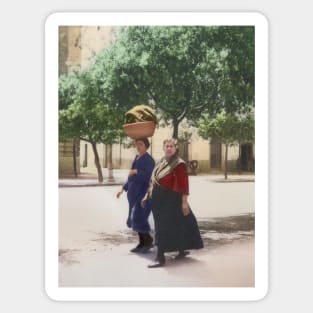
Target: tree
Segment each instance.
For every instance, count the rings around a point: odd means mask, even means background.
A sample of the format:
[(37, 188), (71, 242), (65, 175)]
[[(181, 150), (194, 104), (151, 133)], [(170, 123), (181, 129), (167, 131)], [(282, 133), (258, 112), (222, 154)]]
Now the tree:
[[(79, 130), (79, 138), (88, 142), (92, 145), (95, 158), (95, 164), (97, 169), (99, 182), (103, 182), (103, 177), (98, 153), (96, 145), (100, 143), (112, 145), (114, 143), (118, 143), (124, 135), (122, 128), (123, 120), (123, 115), (120, 110), (116, 107), (109, 105), (104, 102), (101, 89), (99, 88), (101, 81), (97, 76), (97, 72), (90, 70), (81, 73), (81, 84), (76, 98), (74, 104), (69, 107), (71, 114), (71, 118)], [(112, 178), (112, 173), (110, 173), (110, 178)]]
[(254, 143), (255, 139), (255, 124), (254, 113), (250, 112), (252, 113), (247, 114), (243, 114), (238, 116), (238, 122), (237, 139), (238, 143), (242, 144), (249, 143)]
[(225, 108), (227, 112), (241, 111), (243, 106), (253, 105), (254, 85), (254, 27), (234, 27), (173, 26), (169, 27), (159, 26), (132, 26), (123, 29), (120, 33), (117, 40), (109, 50), (107, 49), (96, 57), (95, 66), (104, 73), (106, 78), (102, 86), (106, 95), (110, 95), (111, 101), (121, 106), (128, 108), (137, 104), (151, 101), (161, 114), (163, 119), (167, 124), (171, 123), (173, 127), (173, 137), (178, 138), (178, 126), (184, 118), (196, 123), (200, 114), (204, 112), (214, 114)]
[(196, 90), (194, 73), (195, 67), (189, 52), (190, 41), (193, 36), (192, 28), (176, 27), (142, 27), (130, 27), (122, 32), (115, 48), (117, 57), (115, 65), (115, 72), (119, 73), (120, 83), (123, 88), (127, 92), (131, 91), (135, 96), (129, 98), (136, 98), (137, 103), (151, 101), (161, 113), (163, 119), (167, 124), (171, 122), (173, 126), (173, 137), (178, 138), (178, 128), (179, 124), (183, 119), (194, 116), (202, 110), (199, 104), (194, 102)]
[(70, 115), (66, 114), (66, 111), (71, 104), (73, 104), (77, 95), (80, 83), (79, 72), (72, 72), (71, 74), (65, 75), (60, 76), (59, 81), (58, 95), (59, 105), (59, 141), (72, 141), (73, 145), (72, 156), (73, 154), (73, 167), (74, 177), (78, 177), (76, 160), (77, 148), (78, 129), (75, 127), (75, 123), (73, 124), (71, 118), (70, 120)]
[(62, 75), (59, 77), (58, 90), (59, 110), (63, 110), (68, 108), (75, 100), (80, 84), (80, 72), (76, 71), (74, 71), (67, 74)]
[(224, 176), (227, 180), (227, 172), (228, 150), (229, 146), (240, 143), (253, 142), (254, 140), (254, 119), (252, 114), (242, 115), (238, 115), (224, 112), (219, 113), (213, 117), (206, 115), (202, 115), (198, 123), (199, 128), (198, 131), (199, 135), (205, 139), (215, 138), (225, 145), (224, 172)]
[(61, 113), (61, 117), (74, 127), (64, 133), (79, 131), (79, 138), (90, 142), (93, 147), (99, 180), (103, 179), (95, 143), (111, 144), (118, 141), (123, 132), (122, 128), (124, 113), (136, 104), (145, 103), (155, 107), (165, 123), (173, 125), (173, 137), (177, 138), (180, 123), (185, 119), (192, 123), (196, 123), (203, 112), (213, 117), (217, 112), (235, 113), (248, 111), (254, 104), (254, 28), (246, 26), (209, 27), (199, 26), (133, 26), (122, 29), (114, 43), (96, 56), (88, 70), (70, 78), (66, 82), (59, 81), (68, 87), (58, 93), (66, 100), (60, 102), (60, 108), (69, 111)]

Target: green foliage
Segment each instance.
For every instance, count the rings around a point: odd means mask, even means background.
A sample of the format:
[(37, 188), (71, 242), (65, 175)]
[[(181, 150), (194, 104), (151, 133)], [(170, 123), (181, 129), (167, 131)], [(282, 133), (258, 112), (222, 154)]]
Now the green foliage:
[(58, 91), (59, 101), (59, 141), (72, 140), (79, 137), (80, 125), (81, 124), (80, 117), (77, 112), (77, 109), (73, 105), (76, 99), (78, 94), (81, 87), (80, 76), (80, 72), (72, 72), (71, 74), (65, 75), (60, 76), (59, 81), (59, 87)]
[[(174, 120), (180, 121), (185, 117), (191, 118), (201, 109), (198, 102), (194, 101), (199, 97), (197, 82), (201, 79), (202, 85), (205, 80), (209, 84), (215, 82), (207, 74), (206, 79), (200, 73), (204, 71), (204, 67), (197, 64), (196, 59), (201, 57), (193, 55), (198, 51), (199, 43), (194, 42), (194, 36), (196, 29), (191, 27), (166, 27), (158, 26), (152, 27), (136, 26), (126, 28), (120, 35), (119, 41), (115, 45), (114, 49), (116, 53), (115, 71), (119, 76), (121, 90), (120, 95), (126, 95), (126, 99), (133, 99), (134, 102), (129, 104), (144, 103), (150, 99), (161, 112), (163, 119), (167, 122)], [(207, 69), (211, 64), (206, 64)], [(208, 89), (214, 91), (214, 88)], [(206, 95), (208, 98), (208, 91)]]
[(66, 109), (59, 110), (59, 129), (60, 139), (75, 138), (79, 138), (89, 142), (109, 144), (119, 142), (120, 138), (124, 136), (122, 129), (123, 119), (123, 115), (118, 109), (111, 105), (106, 104), (100, 86), (102, 81), (96, 76), (100, 74), (96, 71), (89, 70), (79, 73), (79, 79), (76, 83), (75, 89), (76, 93), (72, 98), (72, 103), (68, 105)]
[(70, 106), (66, 109), (59, 110), (59, 141), (62, 142), (68, 140), (72, 140), (76, 138), (79, 138), (80, 132), (80, 126), (82, 123), (82, 118), (77, 109), (74, 105), (68, 105)]
[[(174, 127), (174, 137), (178, 137), (178, 125), (185, 118), (196, 126), (200, 116), (205, 113), (211, 116), (221, 112), (227, 112), (225, 118), (229, 129), (224, 131), (232, 133), (232, 115), (237, 114), (247, 114), (254, 105), (254, 27), (244, 26), (169, 26), (130, 26), (122, 29), (117, 35), (117, 40), (109, 47), (100, 52), (94, 59), (87, 71), (59, 77), (60, 137), (67, 138), (72, 136), (82, 138), (89, 141), (108, 143), (118, 142), (123, 133), (122, 128), (124, 114), (135, 105), (145, 103), (157, 109), (157, 113), (166, 124), (172, 123)], [(223, 123), (222, 113), (215, 122)]]
[(232, 114), (227, 114), (224, 112), (218, 114), (213, 118), (209, 117), (208, 115), (204, 115), (200, 118), (199, 123), (199, 127), (198, 132), (200, 136), (206, 139), (213, 138), (217, 139), (223, 143), (228, 144), (234, 143), (237, 140), (236, 136), (238, 124), (238, 121), (236, 116)]
[(222, 70), (219, 82), (219, 98), (221, 103), (221, 107), (228, 113), (249, 113), (254, 106), (255, 82), (255, 34), (254, 27), (250, 26), (236, 26), (232, 27), (226, 26), (217, 27), (216, 36), (216, 44), (223, 48), (219, 52), (225, 56), (222, 62)]
[(252, 113), (246, 114), (241, 114), (227, 113), (223, 111), (212, 117), (207, 115), (208, 114), (203, 114), (199, 120), (198, 125), (198, 131), (199, 135), (205, 139), (217, 139), (226, 146), (225, 153), (224, 167), (224, 171), (225, 179), (227, 179), (227, 167), (228, 147), (235, 144), (239, 144), (251, 142), (254, 142), (254, 116)]
[(238, 143), (248, 143), (254, 141), (254, 118), (252, 114), (244, 115), (238, 115), (229, 113), (225, 113), (225, 110), (213, 117), (203, 114), (199, 120), (198, 127), (198, 132), (201, 137), (205, 139), (214, 138), (219, 140), (226, 145), (230, 145)]
[(238, 123), (237, 138), (237, 142), (241, 144), (252, 143), (254, 143), (255, 139), (255, 125), (254, 114), (250, 113), (251, 114), (241, 115), (238, 118)]
[(185, 117), (191, 122), (196, 122), (200, 114), (204, 112), (215, 114), (223, 109), (228, 112), (248, 112), (254, 104), (254, 28), (246, 26), (209, 27), (199, 26), (131, 26), (123, 29), (118, 35), (118, 39), (110, 48), (105, 50), (96, 57), (93, 66), (98, 71), (102, 73), (102, 90), (109, 103), (113, 103), (127, 110), (137, 104), (152, 101), (166, 123), (172, 123), (176, 128)]
[(66, 75), (61, 75), (59, 78), (58, 96), (59, 100), (59, 110), (63, 110), (67, 108), (68, 108), (69, 105), (73, 103), (78, 92), (78, 90), (80, 83), (80, 73), (78, 72), (72, 72)]
[(78, 118), (80, 122), (79, 133), (80, 138), (90, 142), (110, 144), (119, 142), (120, 138), (123, 134), (122, 126), (123, 122), (123, 115), (119, 108), (113, 105), (110, 105), (105, 102), (105, 98), (101, 89), (101, 80), (97, 71), (90, 70), (81, 73), (81, 86), (72, 108), (76, 111), (76, 118)]

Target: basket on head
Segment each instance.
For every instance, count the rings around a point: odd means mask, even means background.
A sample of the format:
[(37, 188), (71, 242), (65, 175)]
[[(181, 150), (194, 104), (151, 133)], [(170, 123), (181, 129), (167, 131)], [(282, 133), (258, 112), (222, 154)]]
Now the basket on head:
[(138, 105), (129, 110), (125, 115), (125, 123), (123, 126), (125, 133), (131, 138), (136, 139), (142, 137), (152, 137), (154, 133), (156, 127), (157, 121), (156, 115), (153, 109), (146, 105)]
[(148, 121), (146, 122), (138, 122), (129, 124), (125, 124), (124, 123), (123, 128), (128, 137), (133, 138), (131, 139), (136, 139), (144, 137), (153, 137), (156, 126), (156, 123), (152, 121)]

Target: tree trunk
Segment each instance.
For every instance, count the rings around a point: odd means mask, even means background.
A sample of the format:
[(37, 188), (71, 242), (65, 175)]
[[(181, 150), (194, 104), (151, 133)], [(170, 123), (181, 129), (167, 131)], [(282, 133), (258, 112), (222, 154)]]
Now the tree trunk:
[(108, 175), (109, 173), (108, 180), (110, 182), (114, 182), (115, 180), (113, 176), (113, 169), (112, 152), (112, 144), (109, 144), (109, 148), (108, 163)]
[(108, 166), (108, 144), (105, 144), (105, 155), (104, 168), (107, 168)]
[(178, 133), (179, 123), (177, 119), (173, 119), (173, 138), (178, 139)]
[(98, 151), (97, 150), (96, 144), (97, 143), (93, 142), (91, 143), (94, 154), (94, 157), (95, 165), (97, 169), (98, 176), (98, 180), (99, 182), (103, 182), (103, 178), (102, 171), (99, 159)]
[(241, 145), (239, 142), (239, 155), (238, 168), (238, 172), (240, 176), (242, 172), (241, 167)]
[(227, 173), (227, 167), (228, 151), (228, 144), (226, 144), (225, 147), (226, 147), (225, 154), (225, 159), (224, 168), (224, 172), (225, 180), (228, 178)]
[(77, 169), (76, 154), (76, 139), (73, 139), (73, 152), (72, 150), (73, 156), (73, 169), (75, 178), (79, 177), (78, 176)]
[(120, 139), (119, 152), (119, 165), (121, 169), (122, 161), (122, 142)]

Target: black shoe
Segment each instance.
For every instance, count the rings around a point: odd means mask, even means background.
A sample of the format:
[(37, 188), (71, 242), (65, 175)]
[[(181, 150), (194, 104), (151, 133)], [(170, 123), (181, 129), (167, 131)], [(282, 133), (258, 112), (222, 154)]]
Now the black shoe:
[(154, 264), (148, 265), (148, 268), (154, 268), (163, 267), (165, 264), (165, 260), (161, 260), (163, 261), (158, 261), (158, 262)]
[(141, 250), (143, 246), (139, 244), (137, 246), (130, 250), (130, 252), (136, 253), (141, 252)]
[(175, 257), (176, 260), (182, 259), (186, 257), (186, 256), (190, 254), (190, 252), (188, 251), (180, 251)]
[(164, 266), (166, 261), (165, 258), (164, 254), (158, 254), (155, 260), (156, 263), (154, 264), (148, 265), (148, 268), (155, 268)]
[(149, 251), (153, 246), (152, 244), (148, 246), (145, 245), (141, 247), (140, 252), (141, 253), (148, 253)]

